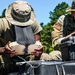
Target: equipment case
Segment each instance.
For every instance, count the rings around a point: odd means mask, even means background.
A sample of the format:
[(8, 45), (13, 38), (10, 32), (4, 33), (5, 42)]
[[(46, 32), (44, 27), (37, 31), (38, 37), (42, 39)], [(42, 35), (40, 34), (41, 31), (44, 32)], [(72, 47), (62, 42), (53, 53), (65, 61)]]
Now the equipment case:
[[(29, 74), (26, 73), (26, 72), (20, 75), (74, 75), (75, 75), (75, 62), (71, 61), (69, 62), (55, 61), (30, 61), (26, 62), (19, 62), (17, 63), (23, 65), (21, 64), (25, 65), (23, 64), (28, 63), (32, 65), (34, 69), (33, 71), (32, 69), (32, 72), (30, 71), (29, 70)], [(19, 75), (16, 73), (12, 74), (14, 73), (8, 74), (10, 75)]]
[(62, 56), (62, 60), (64, 61), (68, 61), (75, 60), (75, 37), (73, 35), (72, 37), (66, 38), (62, 40), (60, 45), (59, 46)]

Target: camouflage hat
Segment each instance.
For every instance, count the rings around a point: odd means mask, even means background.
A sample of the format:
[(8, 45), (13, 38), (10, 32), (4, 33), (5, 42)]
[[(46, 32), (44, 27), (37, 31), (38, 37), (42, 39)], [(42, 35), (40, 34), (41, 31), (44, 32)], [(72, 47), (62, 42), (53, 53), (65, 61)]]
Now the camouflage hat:
[(75, 0), (72, 1), (72, 6), (67, 8), (66, 11), (67, 12), (71, 11), (75, 11)]
[(25, 26), (30, 25), (34, 23), (35, 19), (34, 10), (33, 12), (32, 8), (27, 2), (23, 1), (16, 1), (14, 2), (8, 6), (8, 8), (6, 10), (5, 14), (6, 18), (9, 22), (10, 23), (14, 25), (23, 26)]

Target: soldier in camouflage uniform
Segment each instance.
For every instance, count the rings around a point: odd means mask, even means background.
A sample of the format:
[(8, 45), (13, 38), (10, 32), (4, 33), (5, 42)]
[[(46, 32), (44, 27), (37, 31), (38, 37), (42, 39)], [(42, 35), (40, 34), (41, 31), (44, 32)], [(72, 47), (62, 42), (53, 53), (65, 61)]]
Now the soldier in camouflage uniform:
[[(21, 56), (27, 54), (31, 56), (32, 56), (34, 57), (29, 60), (32, 60), (33, 58), (37, 60), (38, 59), (45, 60), (49, 60), (51, 59), (49, 55), (45, 53), (42, 53), (43, 47), (40, 41), (41, 37), (40, 39), (40, 32), (42, 29), (42, 28), (38, 22), (34, 13), (34, 11), (32, 7), (27, 2), (23, 1), (16, 1), (14, 2), (8, 6), (8, 7), (5, 12), (5, 17), (0, 19), (0, 70), (0, 75), (6, 75), (6, 74), (14, 69), (15, 71), (16, 67), (14, 66), (17, 61), (19, 61), (19, 62), (23, 60), (19, 60), (21, 59), (17, 57), (17, 55)], [(4, 69), (6, 73), (5, 74), (1, 74), (2, 73), (4, 73)], [(2, 69), (3, 67), (3, 71), (1, 71)], [(12, 42), (9, 42), (10, 41)]]
[(55, 23), (53, 27), (54, 31), (52, 33), (52, 46), (53, 46), (55, 50), (59, 50), (59, 49), (58, 45), (62, 42), (60, 41), (75, 34), (75, 0), (73, 0), (71, 9), (70, 7), (66, 9), (66, 12), (69, 12), (70, 10), (71, 14), (68, 14), (60, 16), (56, 23)]

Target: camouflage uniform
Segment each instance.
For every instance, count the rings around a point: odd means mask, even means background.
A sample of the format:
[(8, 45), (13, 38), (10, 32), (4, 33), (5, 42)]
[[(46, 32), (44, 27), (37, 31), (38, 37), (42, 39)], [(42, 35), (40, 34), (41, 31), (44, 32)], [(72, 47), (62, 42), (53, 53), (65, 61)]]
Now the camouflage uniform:
[[(63, 22), (64, 22), (64, 17), (65, 17), (65, 15), (60, 16), (60, 18), (57, 20), (57, 22), (54, 24), (53, 28), (54, 30), (53, 30), (51, 35), (52, 36), (52, 45), (56, 51), (52, 52), (52, 54), (50, 53), (50, 56), (52, 56), (53, 58), (58, 59), (56, 58), (56, 55), (57, 57), (61, 58), (61, 52), (56, 50), (59, 50), (58, 44), (60, 43), (61, 39), (63, 39)], [(52, 55), (53, 55), (53, 56)]]
[(54, 31), (52, 33), (52, 46), (55, 47), (59, 44), (59, 39), (63, 37), (63, 24), (65, 15), (62, 15), (54, 25), (53, 27)]
[[(0, 18), (0, 37), (1, 37), (5, 40), (3, 41), (4, 43), (3, 45), (1, 41), (3, 40), (0, 39), (1, 40), (0, 43), (1, 46), (0, 47), (2, 46), (2, 47), (6, 45), (9, 41), (13, 42), (16, 41), (16, 36), (14, 28), (14, 25), (19, 26), (25, 26), (23, 27), (27, 26), (26, 27), (30, 25), (32, 29), (33, 35), (37, 34), (38, 33), (42, 30), (42, 28), (38, 22), (35, 15), (33, 10), (30, 5), (26, 2), (22, 1), (16, 1), (10, 5), (9, 6), (6, 10), (5, 13), (5, 18)], [(22, 61), (22, 60), (15, 56), (16, 57), (11, 58), (7, 58), (3, 55), (0, 55), (0, 60), (1, 64), (0, 62), (0, 67), (2, 67), (6, 69), (4, 70), (8, 72), (13, 70), (14, 69), (15, 70), (16, 69), (15, 65), (18, 60), (19, 62)], [(42, 56), (41, 58), (42, 60), (48, 57), (49, 59), (49, 55), (48, 54), (44, 54), (45, 58)], [(15, 4), (20, 4), (18, 6)], [(7, 73), (3, 74), (1, 75), (7, 75), (5, 74)], [(25, 7), (26, 5), (26, 9)], [(16, 8), (17, 6), (17, 10)], [(25, 18), (26, 16), (26, 20)], [(48, 58), (47, 60), (49, 60)]]

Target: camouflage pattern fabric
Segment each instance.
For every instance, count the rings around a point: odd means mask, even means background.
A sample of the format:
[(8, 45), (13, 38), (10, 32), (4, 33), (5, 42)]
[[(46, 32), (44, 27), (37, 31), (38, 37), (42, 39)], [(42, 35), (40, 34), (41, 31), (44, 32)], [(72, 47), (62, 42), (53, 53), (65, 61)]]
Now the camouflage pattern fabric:
[(61, 58), (61, 52), (59, 50), (59, 43), (61, 38), (63, 38), (63, 27), (65, 15), (61, 15), (63, 16), (60, 16), (56, 23), (53, 25), (53, 30), (51, 34), (52, 38), (52, 46), (54, 49), (55, 50), (50, 53), (49, 54), (53, 61), (54, 60), (61, 60), (62, 56)]
[(60, 51), (53, 51), (49, 53), (49, 57), (50, 56), (52, 60), (62, 60), (61, 53)]
[(63, 24), (65, 15), (61, 15), (63, 16), (60, 16), (56, 23), (53, 25), (53, 29), (54, 29), (52, 32), (52, 36), (51, 34), (52, 38), (52, 46), (55, 47), (59, 44), (59, 39), (63, 37)]

